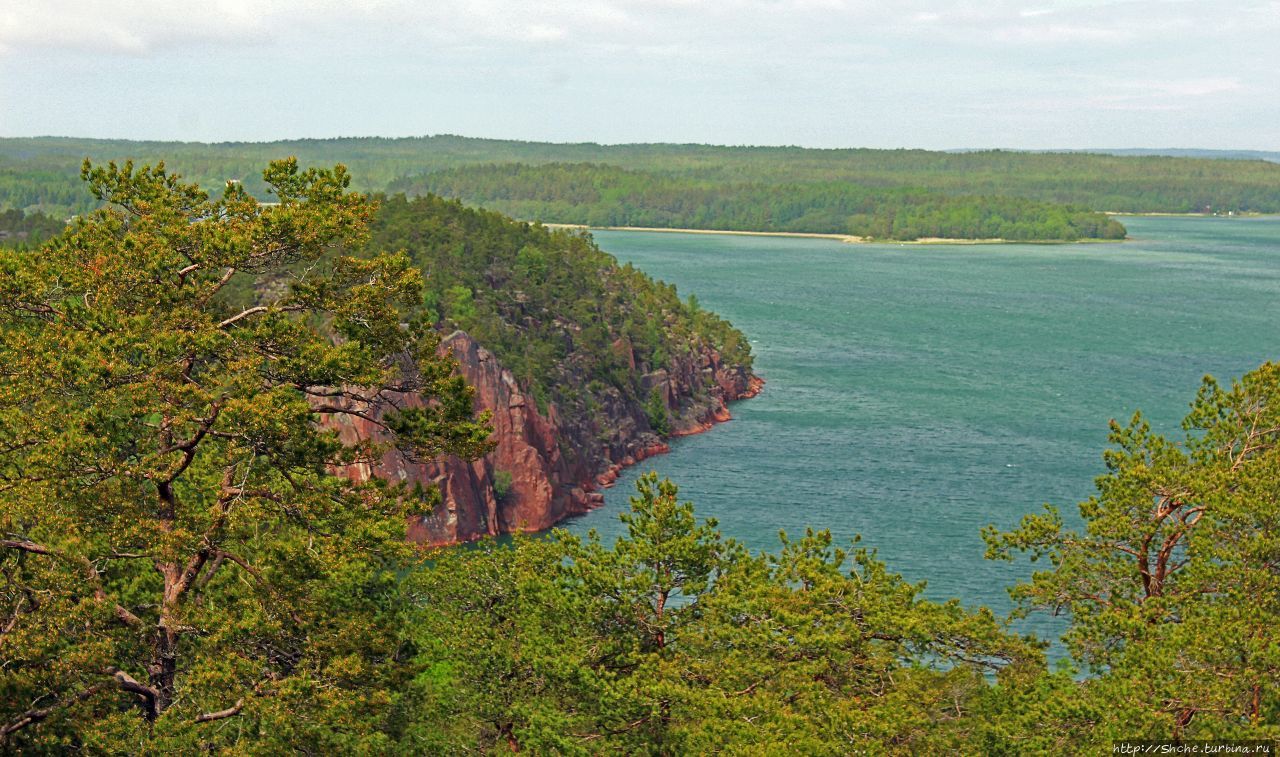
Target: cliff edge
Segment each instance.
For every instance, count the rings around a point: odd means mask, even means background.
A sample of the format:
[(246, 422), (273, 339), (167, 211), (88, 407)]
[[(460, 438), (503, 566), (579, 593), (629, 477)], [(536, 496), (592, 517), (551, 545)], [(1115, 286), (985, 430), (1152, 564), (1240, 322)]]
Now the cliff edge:
[[(377, 466), (354, 466), (347, 474), (359, 479), (377, 476), (395, 482), (439, 486), (441, 500), (432, 513), (414, 517), (409, 524), (409, 539), (431, 545), (454, 544), (500, 534), (547, 529), (566, 517), (586, 512), (604, 503), (599, 489), (611, 486), (621, 469), (669, 449), (664, 439), (652, 430), (643, 404), (616, 391), (605, 393), (596, 413), (588, 417), (564, 418), (553, 402), (543, 412), (495, 356), (464, 331), (456, 331), (441, 341), (440, 352), (454, 356), (460, 372), (475, 389), (476, 411), (491, 411), (496, 447), (482, 459), (472, 462), (449, 458), (427, 463), (411, 462), (392, 449)], [(727, 365), (716, 350), (708, 347), (671, 360), (667, 367), (643, 375), (643, 385), (661, 397), (671, 417), (671, 437), (695, 434), (731, 417), (726, 403), (757, 395), (764, 382), (744, 367)], [(338, 428), (346, 441), (379, 434), (381, 430), (368, 422), (345, 416)]]

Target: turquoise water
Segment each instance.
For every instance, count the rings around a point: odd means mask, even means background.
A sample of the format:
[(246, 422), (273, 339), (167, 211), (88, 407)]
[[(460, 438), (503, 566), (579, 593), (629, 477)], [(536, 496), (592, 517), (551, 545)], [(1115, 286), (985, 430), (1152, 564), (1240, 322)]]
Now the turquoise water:
[[(597, 232), (599, 245), (728, 318), (751, 338), (758, 372), (768, 383), (761, 397), (733, 405), (734, 421), (675, 443), (672, 452), (631, 469), (606, 496), (606, 507), (565, 524), (570, 531), (615, 535), (636, 475), (652, 469), (674, 480), (703, 516), (717, 517), (724, 532), (757, 549), (773, 549), (779, 529), (801, 534), (806, 526), (830, 529), (844, 541), (859, 533), (896, 572), (928, 582), (927, 595), (1008, 611), (1007, 587), (1030, 572), (1030, 565), (986, 562), (979, 529), (989, 523), (1008, 528), (1047, 501), (1076, 517), (1075, 503), (1091, 494), (1106, 442), (1108, 418), (1127, 419), (1140, 407), (1160, 431), (1175, 432), (1204, 374), (1233, 377), (1280, 355), (1280, 219), (1129, 218), (1131, 241), (1122, 244), (950, 246), (850, 245), (828, 240), (632, 232)], [(1052, 638), (1062, 626), (1042, 617), (1019, 626)]]

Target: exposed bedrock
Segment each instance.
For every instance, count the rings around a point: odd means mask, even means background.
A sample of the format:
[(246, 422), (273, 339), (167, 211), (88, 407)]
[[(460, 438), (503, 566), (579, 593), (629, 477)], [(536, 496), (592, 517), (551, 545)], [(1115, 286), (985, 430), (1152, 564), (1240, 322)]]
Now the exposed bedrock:
[[(650, 427), (642, 404), (613, 390), (595, 398), (595, 412), (567, 418), (552, 404), (542, 412), (492, 354), (462, 330), (443, 338), (440, 351), (453, 355), (464, 378), (475, 388), (476, 411), (491, 411), (496, 447), (481, 460), (469, 462), (450, 457), (428, 463), (411, 462), (392, 449), (377, 466), (355, 466), (347, 473), (362, 480), (374, 475), (393, 481), (438, 485), (442, 500), (432, 513), (411, 519), (408, 536), (414, 541), (435, 545), (465, 542), (492, 535), (545, 529), (566, 517), (586, 512), (604, 502), (599, 489), (611, 486), (623, 468), (670, 449)], [(696, 434), (731, 418), (726, 402), (756, 396), (764, 382), (743, 367), (725, 365), (716, 351), (709, 348), (670, 361), (667, 367), (644, 375), (643, 384), (646, 394), (656, 386), (671, 413), (671, 436)], [(342, 415), (338, 428), (347, 441), (382, 433), (373, 423)], [(629, 352), (629, 344), (614, 345)]]

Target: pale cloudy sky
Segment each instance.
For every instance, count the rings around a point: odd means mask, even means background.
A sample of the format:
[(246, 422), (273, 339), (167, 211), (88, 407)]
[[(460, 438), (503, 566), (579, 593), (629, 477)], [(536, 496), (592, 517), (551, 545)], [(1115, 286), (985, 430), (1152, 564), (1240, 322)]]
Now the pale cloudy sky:
[(890, 147), (1195, 147), (1280, 150), (1280, 1), (1198, 1), (975, 0), (868, 2), (861, 0), (473, 0), (115, 0), (0, 0), (0, 136), (60, 135), (213, 141), (365, 135), (399, 136), (443, 133), (557, 141), (654, 141)]

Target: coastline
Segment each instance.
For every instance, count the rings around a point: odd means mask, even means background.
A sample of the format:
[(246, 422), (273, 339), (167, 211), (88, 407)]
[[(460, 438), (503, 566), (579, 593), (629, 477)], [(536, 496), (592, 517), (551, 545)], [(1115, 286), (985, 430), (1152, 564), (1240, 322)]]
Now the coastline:
[[(604, 506), (603, 490), (614, 484), (622, 470), (668, 450), (672, 438), (700, 433), (733, 418), (728, 405), (758, 395), (765, 381), (740, 365), (726, 365), (710, 345), (665, 363), (665, 374), (657, 374), (655, 385), (666, 385), (667, 403), (683, 410), (672, 414), (672, 432), (664, 439), (636, 420), (641, 409), (621, 401), (613, 404), (596, 425), (561, 416), (553, 404), (542, 411), (495, 356), (460, 329), (443, 338), (438, 351), (455, 359), (458, 373), (475, 389), (473, 409), (492, 412), (494, 448), (475, 462), (447, 456), (426, 461), (407, 458), (390, 449), (376, 462), (348, 466), (347, 474), (360, 482), (372, 477), (438, 486), (441, 496), (435, 508), (410, 515), (407, 525), (408, 541), (430, 547), (460, 544), (505, 534), (543, 531), (566, 519)], [(382, 430), (373, 420), (345, 418), (337, 426), (344, 439), (379, 438)], [(502, 473), (509, 477), (499, 497), (497, 483)], [(563, 452), (568, 447), (577, 451), (571, 457)]]
[(1138, 212), (1116, 211), (1100, 211), (1105, 215), (1115, 217), (1194, 217), (1230, 219), (1235, 218), (1261, 218), (1280, 217), (1280, 213), (1244, 212), (1232, 212), (1228, 214), (1195, 212), (1176, 213), (1172, 212)]
[(1010, 240), (999, 238), (972, 239), (928, 237), (912, 240), (877, 239), (845, 234), (806, 232), (786, 232), (650, 227), (609, 226), (597, 227), (580, 224), (552, 223), (540, 223), (549, 229), (571, 229), (591, 231), (614, 231), (749, 236), (828, 239), (848, 244), (908, 245), (993, 245), (1016, 244), (1055, 245), (1090, 243), (1118, 243), (1126, 240), (1122, 239), (1038, 240)]
[[(752, 374), (744, 392), (725, 399), (720, 407), (714, 413), (702, 419), (691, 419), (683, 426), (674, 430), (667, 439), (639, 450), (637, 454), (626, 457), (593, 475), (591, 480), (581, 484), (588, 493), (594, 493), (599, 490), (613, 488), (622, 471), (638, 464), (649, 457), (670, 453), (670, 440), (706, 433), (716, 426), (734, 419), (728, 405), (757, 397), (763, 389), (766, 383), (764, 379)], [(597, 509), (604, 504), (602, 497), (588, 511)], [(567, 517), (576, 517), (576, 513)]]
[(605, 506), (603, 490), (613, 488), (625, 470), (641, 464), (646, 459), (671, 453), (670, 441), (676, 439), (705, 433), (734, 418), (728, 409), (728, 405), (756, 397), (764, 388), (766, 381), (758, 376), (752, 376), (744, 393), (726, 401), (719, 411), (706, 420), (696, 421), (672, 433), (668, 439), (640, 448), (620, 461), (575, 482), (576, 488), (582, 491), (586, 505), (583, 509), (566, 512), (544, 527), (521, 526), (509, 532), (485, 533), (474, 533), (448, 541), (418, 540), (409, 540), (423, 550), (447, 549), (473, 544), (484, 540), (511, 536), (518, 533), (523, 534), (549, 533), (566, 521), (586, 515)]
[(775, 237), (812, 238), (831, 239), (848, 243), (868, 243), (872, 242), (866, 238), (853, 235), (809, 232), (779, 232), (681, 228), (613, 226), (595, 227), (582, 224), (542, 223), (545, 227), (555, 229), (575, 229), (593, 231), (627, 231), (661, 233), (704, 234)]

